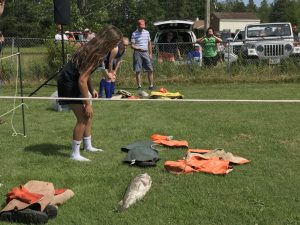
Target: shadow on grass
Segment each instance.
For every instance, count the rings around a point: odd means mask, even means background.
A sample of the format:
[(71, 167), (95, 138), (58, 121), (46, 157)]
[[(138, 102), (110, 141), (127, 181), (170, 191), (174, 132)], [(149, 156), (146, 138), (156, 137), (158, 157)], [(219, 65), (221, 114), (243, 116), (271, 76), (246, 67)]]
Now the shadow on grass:
[(42, 143), (44, 144), (31, 145), (25, 148), (24, 151), (27, 152), (31, 152), (39, 154), (42, 154), (46, 156), (56, 155), (65, 157), (69, 157), (70, 156), (69, 153), (65, 153), (61, 152), (63, 149), (67, 149), (68, 147), (64, 145), (60, 145), (49, 143)]

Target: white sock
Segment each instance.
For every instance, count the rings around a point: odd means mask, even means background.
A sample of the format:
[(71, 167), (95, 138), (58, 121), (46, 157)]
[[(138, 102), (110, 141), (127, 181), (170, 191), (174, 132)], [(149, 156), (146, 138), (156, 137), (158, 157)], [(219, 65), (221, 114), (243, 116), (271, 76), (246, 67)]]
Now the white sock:
[(72, 148), (71, 159), (79, 161), (90, 161), (90, 160), (80, 155), (80, 147), (81, 141), (79, 141), (73, 140), (72, 144)]
[(91, 136), (87, 136), (89, 137), (84, 137), (83, 140), (84, 150), (92, 152), (96, 152), (103, 151), (102, 149), (94, 148), (91, 143)]

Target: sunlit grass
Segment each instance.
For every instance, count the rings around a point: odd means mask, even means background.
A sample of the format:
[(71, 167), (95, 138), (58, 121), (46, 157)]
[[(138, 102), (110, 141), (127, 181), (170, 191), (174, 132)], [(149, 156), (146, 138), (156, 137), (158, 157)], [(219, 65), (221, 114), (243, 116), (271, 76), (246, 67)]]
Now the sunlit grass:
[[(81, 153), (92, 160), (89, 164), (76, 162), (69, 159), (71, 139), (75, 118), (71, 112), (58, 113), (50, 109), (49, 101), (26, 100), (29, 109), (25, 109), (26, 129), (27, 137), (11, 137), (10, 115), (2, 118), (6, 123), (0, 125), (1, 149), (0, 181), (3, 185), (0, 189), (0, 194), (5, 202), (5, 194), (13, 187), (33, 179), (53, 182), (56, 188), (69, 187), (75, 192), (75, 197), (59, 208), (58, 218), (48, 223), (63, 225), (74, 224), (78, 225), (103, 224), (201, 224), (205, 225), (224, 224), (299, 224), (299, 172), (300, 123), (299, 104), (277, 103), (220, 103), (156, 102), (133, 102), (102, 101), (93, 103), (94, 110), (93, 141), (95, 146), (103, 148), (105, 152), (97, 154)], [(148, 140), (153, 133), (173, 135), (175, 139), (184, 139), (188, 141), (191, 148), (221, 148), (251, 160), (250, 164), (235, 166), (232, 172), (225, 176), (210, 175), (201, 173), (176, 176), (165, 171), (163, 165), (166, 160), (177, 160), (184, 156), (186, 149), (164, 149), (159, 152), (161, 159), (155, 168), (137, 168), (122, 164), (125, 154), (119, 148), (139, 140)], [(198, 84), (191, 85), (175, 84), (163, 86), (170, 91), (180, 91), (186, 98), (221, 99), (300, 99), (299, 84)], [(142, 172), (147, 172), (152, 178), (153, 184), (149, 192), (142, 201), (134, 205), (124, 214), (118, 214), (113, 211), (122, 197), (128, 183), (133, 177)], [(13, 101), (0, 99), (0, 114), (10, 109)], [(55, 88), (46, 86), (38, 92), (37, 96), (50, 96)], [(15, 127), (22, 132), (21, 112), (17, 110), (14, 121)], [(13, 91), (4, 86), (0, 91), (0, 95), (11, 95)], [(25, 96), (34, 89), (25, 88)], [(128, 89), (135, 94), (136, 90)]]

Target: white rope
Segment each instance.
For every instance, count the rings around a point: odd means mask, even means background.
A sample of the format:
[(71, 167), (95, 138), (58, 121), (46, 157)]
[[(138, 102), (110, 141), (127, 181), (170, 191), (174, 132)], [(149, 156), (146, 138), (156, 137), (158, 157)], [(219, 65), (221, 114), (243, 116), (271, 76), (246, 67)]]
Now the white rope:
[(13, 57), (14, 56), (21, 54), (19, 52), (15, 54), (14, 54), (4, 57), (0, 58), (0, 60), (1, 60)]
[[(19, 104), (21, 105), (16, 106), (16, 101), (18, 98), (17, 93), (18, 95), (18, 87), (19, 69), (19, 57), (17, 57), (17, 65), (16, 74), (15, 85), (15, 89), (13, 105), (13, 109), (12, 109), (0, 116), (0, 118), (12, 112), (11, 120), (10, 121), (12, 130), (13, 130), (12, 136), (23, 135), (25, 134), (19, 133), (17, 132), (13, 124), (13, 123), (15, 112), (16, 109), (24, 105), (28, 108), (28, 106), (24, 103)], [(0, 60), (13, 57), (13, 56), (17, 56), (21, 53), (17, 53), (6, 57), (0, 58)]]
[[(18, 85), (19, 69), (19, 59), (17, 56), (17, 69), (16, 73), (15, 88), (15, 97), (17, 97), (18, 89)], [(14, 114), (15, 116), (15, 110), (13, 110), (12, 113), (11, 122), (11, 126), (13, 131), (12, 136), (23, 135), (22, 133), (18, 133), (15, 128), (13, 124)], [(14, 99), (13, 106), (13, 108), (16, 108), (16, 100), (18, 99)], [(19, 105), (21, 106), (24, 104)]]
[(8, 114), (12, 112), (23, 105), (27, 107), (27, 108), (29, 107), (25, 104), (27, 103), (21, 103), (21, 104), (12, 109), (1, 115), (0, 114), (0, 118), (3, 117)]
[(32, 97), (22, 96), (24, 97), (18, 96), (0, 96), (0, 99), (19, 99), (40, 100), (80, 100), (101, 101), (144, 101), (165, 102), (235, 102), (256, 103), (300, 103), (300, 100), (279, 99), (275, 100), (255, 99), (252, 100), (248, 99), (133, 99), (121, 98), (123, 99), (115, 98), (110, 98), (112, 99), (106, 98), (80, 98), (58, 97)]

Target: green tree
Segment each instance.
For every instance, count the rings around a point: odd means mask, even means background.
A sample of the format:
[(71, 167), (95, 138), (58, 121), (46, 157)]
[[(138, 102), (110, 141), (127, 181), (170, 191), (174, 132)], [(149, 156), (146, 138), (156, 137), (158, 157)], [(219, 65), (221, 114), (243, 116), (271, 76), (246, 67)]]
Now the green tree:
[(276, 0), (273, 5), (270, 15), (270, 21), (277, 22), (290, 22), (293, 24), (299, 24), (300, 20), (300, 11), (299, 6), (300, 8), (300, 2), (296, 0)]
[(223, 3), (218, 3), (218, 11), (221, 12), (246, 12), (247, 10), (245, 5), (242, 0), (227, 0)]
[(232, 12), (246, 12), (247, 10), (247, 9), (243, 1), (241, 0), (236, 0), (236, 2), (235, 0), (232, 8)]
[(50, 0), (44, 0), (40, 5), (35, 1), (17, 0), (19, 1), (6, 1), (6, 6), (5, 13), (2, 17), (0, 23), (0, 29), (5, 32), (6, 36), (33, 37), (46, 37), (51, 29), (51, 24), (53, 24), (53, 2)]
[(258, 10), (258, 15), (262, 23), (270, 22), (269, 21), (269, 17), (271, 10), (271, 9), (267, 1), (268, 0), (263, 0), (261, 3), (261, 4)]
[(81, 15), (84, 16), (86, 13), (88, 4), (87, 0), (77, 0), (77, 6)]
[(249, 1), (246, 7), (247, 11), (250, 12), (256, 13), (257, 12), (257, 8), (255, 2), (254, 4), (254, 0), (249, 0)]
[(279, 22), (286, 21), (287, 14), (286, 16), (287, 3), (288, 5), (290, 1), (288, 0), (275, 0), (275, 1), (271, 9), (271, 12), (269, 17), (271, 22)]

